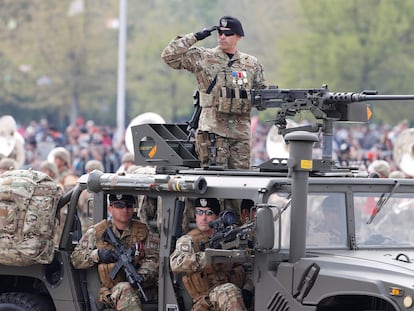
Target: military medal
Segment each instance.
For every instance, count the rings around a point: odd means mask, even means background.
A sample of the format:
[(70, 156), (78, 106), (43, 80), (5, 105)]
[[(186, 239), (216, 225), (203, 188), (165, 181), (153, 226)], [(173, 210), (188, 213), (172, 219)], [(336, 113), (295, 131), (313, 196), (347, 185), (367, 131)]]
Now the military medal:
[(247, 72), (245, 71), (242, 72), (244, 79), (243, 80), (244, 84), (248, 84), (247, 76)]
[(236, 71), (232, 71), (232, 75), (233, 79), (232, 78), (232, 82), (235, 86), (236, 82), (237, 72)]
[(242, 79), (243, 75), (241, 71), (238, 71), (237, 74), (238, 78), (239, 78), (237, 82), (237, 84), (241, 86), (243, 84), (243, 80)]

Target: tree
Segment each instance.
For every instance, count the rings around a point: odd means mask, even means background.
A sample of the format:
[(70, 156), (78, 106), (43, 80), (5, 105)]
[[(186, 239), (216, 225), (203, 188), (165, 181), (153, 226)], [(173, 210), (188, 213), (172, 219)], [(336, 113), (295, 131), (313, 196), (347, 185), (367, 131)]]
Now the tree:
[[(9, 100), (0, 104), (11, 104), (27, 108), (44, 109), (55, 112), (59, 117), (56, 121), (62, 120), (64, 116), (69, 117), (72, 123), (80, 113), (82, 108), (87, 109), (95, 107), (104, 107), (109, 104), (105, 99), (114, 97), (115, 86), (112, 90), (112, 94), (107, 91), (116, 79), (114, 62), (116, 51), (114, 44), (117, 34), (105, 28), (106, 10), (115, 8), (109, 1), (106, 5), (101, 1), (87, 1), (87, 6), (71, 15), (68, 5), (64, 5), (58, 0), (48, 1), (33, 2), (29, 5), (14, 6), (17, 15), (22, 15), (28, 17), (18, 23), (16, 32), (7, 42), (7, 48), (3, 51), (12, 62), (14, 68), (13, 77), (21, 75), (17, 78), (13, 78), (7, 91)], [(82, 101), (88, 104), (82, 105)]]
[[(301, 26), (303, 33), (296, 41), (286, 47), (285, 53), (289, 54), (288, 62), (282, 64), (284, 72), (285, 81), (289, 86), (293, 85), (301, 87), (317, 87), (327, 82), (333, 91), (344, 91), (370, 89), (379, 89), (382, 94), (413, 93), (412, 85), (413, 79), (410, 73), (413, 66), (408, 60), (413, 53), (414, 25), (414, 5), (413, 1), (383, 0), (350, 1), (328, 0), (316, 0), (311, 2), (300, 0), (302, 10), (304, 18)], [(388, 108), (389, 104), (375, 104), (376, 116), (377, 120), (389, 121), (396, 118), (401, 119), (403, 104), (400, 111), (392, 104), (393, 115)]]

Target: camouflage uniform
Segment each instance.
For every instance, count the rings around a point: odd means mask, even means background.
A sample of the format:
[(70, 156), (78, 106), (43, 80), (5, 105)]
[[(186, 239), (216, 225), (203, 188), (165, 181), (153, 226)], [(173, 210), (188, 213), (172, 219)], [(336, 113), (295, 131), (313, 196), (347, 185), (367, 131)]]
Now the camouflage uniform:
[(102, 240), (102, 235), (106, 228), (110, 226), (116, 236), (122, 244), (129, 248), (139, 246), (139, 250), (135, 254), (134, 266), (140, 266), (136, 271), (144, 277), (144, 282), (141, 284), (144, 288), (154, 284), (157, 278), (158, 266), (157, 258), (158, 250), (155, 250), (148, 236), (148, 230), (147, 225), (132, 219), (130, 226), (121, 233), (112, 225), (110, 221), (104, 220), (99, 223), (89, 228), (79, 242), (71, 256), (72, 263), (75, 268), (82, 269), (87, 269), (98, 263), (98, 270), (102, 286), (99, 295), (99, 299), (106, 304), (118, 310), (141, 310), (141, 302), (136, 292), (126, 280), (124, 273), (118, 273), (114, 281), (110, 279), (109, 273), (115, 264), (107, 264), (99, 263), (98, 249), (113, 249), (112, 245)]
[[(251, 106), (250, 89), (257, 89), (264, 88), (264, 75), (262, 67), (255, 57), (238, 51), (231, 58), (218, 47), (212, 49), (192, 46), (198, 41), (192, 32), (183, 36), (178, 36), (170, 42), (161, 55), (164, 61), (171, 67), (175, 69), (185, 69), (195, 74), (200, 94), (200, 105), (202, 109), (195, 139), (197, 152), (202, 166), (211, 165), (212, 152), (209, 147), (217, 146), (216, 164), (229, 168), (247, 169), (250, 164), (251, 137), (250, 120)], [(211, 92), (206, 94), (209, 84), (217, 77), (216, 83)], [(215, 143), (211, 142), (209, 133), (215, 134)]]
[(208, 236), (198, 229), (193, 229), (188, 234), (179, 238), (176, 244), (176, 248), (170, 258), (170, 264), (173, 272), (185, 272), (186, 274), (183, 278), (183, 282), (194, 303), (192, 309), (193, 311), (216, 310), (247, 310), (244, 304), (241, 292), (242, 287), (251, 291), (253, 287), (245, 287), (250, 284), (246, 280), (246, 274), (243, 266), (230, 263), (207, 265), (206, 261), (205, 252), (200, 251), (200, 243), (208, 241)]

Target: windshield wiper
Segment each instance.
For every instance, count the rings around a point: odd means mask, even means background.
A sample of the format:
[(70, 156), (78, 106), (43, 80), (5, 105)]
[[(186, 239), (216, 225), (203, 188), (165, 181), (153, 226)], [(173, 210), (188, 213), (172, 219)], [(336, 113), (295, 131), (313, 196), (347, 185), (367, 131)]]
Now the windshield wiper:
[(387, 196), (385, 198), (386, 193), (383, 193), (377, 202), (376, 205), (375, 209), (370, 217), (367, 222), (367, 224), (371, 224), (375, 218), (391, 197), (399, 186), (401, 184), (396, 180), (394, 185), (393, 186), (393, 187)]

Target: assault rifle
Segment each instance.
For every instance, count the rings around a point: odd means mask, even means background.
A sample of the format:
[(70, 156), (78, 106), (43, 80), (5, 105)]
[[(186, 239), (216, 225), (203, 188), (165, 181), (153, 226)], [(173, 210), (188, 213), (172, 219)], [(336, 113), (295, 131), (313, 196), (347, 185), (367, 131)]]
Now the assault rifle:
[(103, 240), (109, 243), (114, 246), (114, 250), (118, 258), (117, 262), (116, 262), (114, 267), (109, 274), (113, 281), (122, 267), (127, 279), (133, 288), (138, 289), (141, 294), (143, 298), (147, 303), (148, 299), (141, 285), (144, 280), (142, 276), (137, 273), (135, 268), (133, 264), (134, 257), (132, 254), (135, 250), (132, 248), (127, 248), (119, 242), (118, 238), (115, 235), (109, 226), (103, 233)]
[[(359, 93), (351, 92), (330, 92), (327, 85), (323, 85), (320, 89), (280, 89), (276, 86), (270, 86), (266, 89), (255, 90), (251, 90), (252, 105), (259, 110), (264, 110), (268, 108), (280, 108), (277, 113), (274, 123), (277, 128), (280, 135), (284, 135), (289, 132), (300, 130), (315, 132), (322, 131), (323, 144), (322, 159), (331, 159), (332, 155), (332, 145), (333, 123), (335, 121), (368, 122), (371, 117), (372, 113), (368, 105), (361, 102), (380, 100), (414, 100), (414, 95), (378, 95), (378, 92), (374, 90), (366, 90)], [(286, 117), (295, 115), (301, 111), (310, 111), (316, 119), (324, 120), (322, 124), (304, 126), (287, 129), (287, 124)]]
[(234, 226), (235, 221), (235, 217), (233, 212), (229, 211), (223, 211), (218, 219), (210, 222), (209, 227), (214, 228), (214, 232), (212, 236), (209, 241), (201, 244), (201, 249), (205, 249), (207, 247), (215, 249), (226, 249), (224, 250), (248, 248), (248, 235), (254, 228), (254, 222), (249, 222), (241, 226)]
[(219, 249), (227, 249), (225, 250), (234, 249), (240, 249), (248, 247), (248, 235), (254, 228), (254, 222), (250, 222), (238, 227), (230, 226), (223, 231), (215, 232), (208, 242), (210, 248)]

